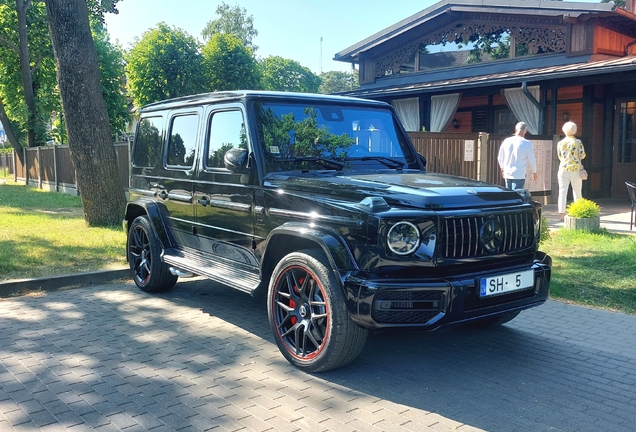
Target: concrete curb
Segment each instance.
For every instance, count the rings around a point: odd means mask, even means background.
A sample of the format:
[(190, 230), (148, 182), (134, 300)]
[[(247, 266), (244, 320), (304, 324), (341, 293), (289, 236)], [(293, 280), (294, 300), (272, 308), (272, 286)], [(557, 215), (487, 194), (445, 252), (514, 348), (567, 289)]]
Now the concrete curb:
[(122, 269), (106, 270), (91, 272), (39, 278), (13, 280), (0, 282), (0, 298), (17, 296), (36, 291), (55, 291), (64, 288), (78, 285), (83, 286), (108, 282), (119, 279), (130, 279), (130, 271), (127, 267)]

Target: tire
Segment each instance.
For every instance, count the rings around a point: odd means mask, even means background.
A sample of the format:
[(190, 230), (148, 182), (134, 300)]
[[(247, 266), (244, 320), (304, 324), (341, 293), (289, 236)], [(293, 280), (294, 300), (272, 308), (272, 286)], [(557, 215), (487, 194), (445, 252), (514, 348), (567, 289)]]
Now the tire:
[(488, 317), (475, 320), (468, 323), (469, 326), (475, 328), (492, 328), (500, 326), (510, 321), (519, 315), (520, 311), (513, 311), (505, 313)]
[(150, 222), (147, 216), (139, 216), (133, 222), (128, 233), (127, 248), (128, 259), (133, 279), (136, 285), (142, 290), (148, 292), (159, 292), (171, 289), (177, 281), (178, 277), (172, 274), (167, 266), (161, 261), (162, 246), (151, 227)]
[(286, 255), (273, 270), (268, 292), (268, 315), (270, 327), (279, 350), (290, 363), (307, 372), (321, 372), (342, 366), (354, 360), (361, 352), (366, 342), (368, 330), (357, 325), (352, 321), (348, 313), (343, 292), (322, 251), (316, 250), (306, 250)]

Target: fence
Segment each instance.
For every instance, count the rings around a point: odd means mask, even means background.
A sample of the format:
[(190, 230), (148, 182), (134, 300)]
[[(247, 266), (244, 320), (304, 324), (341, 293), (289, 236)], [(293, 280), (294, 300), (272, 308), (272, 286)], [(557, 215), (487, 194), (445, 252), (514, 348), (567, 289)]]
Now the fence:
[[(70, 152), (69, 147), (64, 145), (47, 146), (23, 149), (23, 159), (13, 156), (14, 172), (14, 179), (40, 188), (77, 195), (75, 172)], [(119, 169), (119, 181), (123, 188), (128, 189), (129, 149), (129, 143), (114, 143)]]
[[(468, 133), (464, 134), (450, 133), (410, 132), (409, 135), (417, 151), (427, 158), (427, 171), (465, 177), (503, 186), (497, 161), (497, 155), (501, 143), (507, 136), (484, 133)], [(24, 158), (26, 162), (23, 166), (19, 158), (13, 157), (15, 179), (42, 188), (74, 194), (77, 194), (74, 170), (68, 146), (49, 146), (24, 149)], [(545, 196), (544, 204), (550, 202), (551, 190), (557, 190), (556, 179), (556, 171), (558, 164), (552, 151), (557, 136), (531, 137), (535, 144), (542, 143), (548, 152), (539, 150), (539, 156), (541, 184), (533, 184), (533, 193), (538, 196)], [(115, 144), (118, 161), (120, 182), (124, 188), (128, 189), (129, 142)]]
[[(417, 151), (427, 158), (427, 171), (447, 174), (465, 177), (503, 186), (504, 182), (501, 177), (497, 159), (499, 148), (502, 142), (509, 135), (497, 135), (480, 132), (460, 134), (454, 133), (408, 132), (410, 137)], [(558, 163), (554, 149), (559, 137), (553, 136), (533, 136), (529, 138), (533, 142), (537, 156), (539, 180), (535, 182), (527, 182), (528, 187), (536, 197), (543, 197), (544, 205), (553, 201), (552, 190), (557, 191), (558, 187), (556, 183)]]
[(0, 174), (3, 178), (14, 174), (14, 169), (13, 152), (2, 152), (0, 155)]

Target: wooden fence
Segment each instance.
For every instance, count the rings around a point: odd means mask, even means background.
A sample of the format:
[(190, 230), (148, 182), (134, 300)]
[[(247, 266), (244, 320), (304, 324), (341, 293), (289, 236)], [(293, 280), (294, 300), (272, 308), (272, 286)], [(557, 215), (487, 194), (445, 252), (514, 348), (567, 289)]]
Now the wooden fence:
[[(74, 195), (78, 194), (76, 183), (75, 172), (68, 145), (55, 145), (23, 149), (23, 159), (13, 156), (14, 172), (14, 179), (39, 188), (48, 190), (68, 193)], [(124, 189), (128, 189), (129, 169), (129, 143), (114, 143), (118, 163), (120, 183)]]
[[(501, 143), (507, 136), (484, 133), (448, 133), (410, 132), (409, 135), (417, 151), (427, 158), (427, 171), (465, 177), (503, 186), (497, 161), (497, 155)], [(24, 149), (24, 158), (27, 162), (23, 166), (19, 158), (13, 157), (15, 179), (42, 188), (74, 194), (77, 194), (75, 175), (68, 146), (48, 146)], [(129, 175), (129, 142), (115, 144), (119, 167), (119, 176), (122, 186), (127, 190)], [(533, 192), (533, 194), (549, 197), (543, 203), (550, 203), (551, 190), (556, 191), (556, 170), (558, 163), (553, 153), (550, 171), (543, 174), (547, 179), (542, 190)], [(559, 137), (548, 136), (538, 137), (532, 136), (532, 140), (553, 141)]]

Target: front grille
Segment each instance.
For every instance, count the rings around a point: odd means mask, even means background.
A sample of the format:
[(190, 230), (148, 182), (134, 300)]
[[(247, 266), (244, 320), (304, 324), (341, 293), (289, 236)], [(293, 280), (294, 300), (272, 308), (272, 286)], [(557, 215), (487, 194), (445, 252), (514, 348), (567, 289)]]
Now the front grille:
[[(450, 259), (478, 257), (488, 255), (506, 253), (525, 249), (533, 244), (534, 221), (531, 211), (522, 213), (511, 213), (482, 216), (454, 218), (448, 218), (442, 221), (441, 238), (441, 249), (442, 257)], [(481, 237), (486, 224), (496, 228), (496, 238), (489, 242)]]
[(426, 323), (439, 314), (442, 308), (443, 298), (443, 291), (383, 291), (375, 294), (372, 316), (375, 321), (381, 323), (405, 324)]

